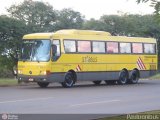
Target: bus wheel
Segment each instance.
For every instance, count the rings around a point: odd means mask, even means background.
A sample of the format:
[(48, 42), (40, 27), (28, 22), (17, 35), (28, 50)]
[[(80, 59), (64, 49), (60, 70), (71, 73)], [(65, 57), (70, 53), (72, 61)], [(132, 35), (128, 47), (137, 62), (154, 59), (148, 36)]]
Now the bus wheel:
[(63, 87), (68, 88), (72, 87), (75, 81), (74, 76), (71, 72), (67, 72), (65, 76), (65, 78), (64, 82), (61, 83)]
[(109, 85), (113, 85), (117, 83), (116, 82), (115, 80), (105, 80), (105, 83)]
[(42, 88), (46, 88), (49, 84), (49, 82), (37, 82), (38, 85)]
[(92, 82), (96, 85), (100, 85), (101, 81), (94, 81)]
[(133, 70), (131, 73), (130, 80), (129, 78), (129, 83), (134, 84), (138, 83), (139, 77), (138, 71), (137, 70)]
[(122, 70), (119, 75), (119, 79), (118, 82), (117, 80), (118, 84), (122, 85), (126, 84), (128, 79), (128, 75), (126, 71), (124, 70)]

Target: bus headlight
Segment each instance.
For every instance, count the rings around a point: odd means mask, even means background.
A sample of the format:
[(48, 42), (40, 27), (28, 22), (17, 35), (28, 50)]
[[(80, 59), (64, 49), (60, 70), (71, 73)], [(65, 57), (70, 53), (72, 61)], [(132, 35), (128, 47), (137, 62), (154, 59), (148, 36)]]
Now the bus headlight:
[(22, 71), (20, 70), (18, 70), (18, 74), (22, 74)]
[(45, 74), (43, 75), (47, 75), (51, 74), (50, 70), (47, 70), (43, 72)]

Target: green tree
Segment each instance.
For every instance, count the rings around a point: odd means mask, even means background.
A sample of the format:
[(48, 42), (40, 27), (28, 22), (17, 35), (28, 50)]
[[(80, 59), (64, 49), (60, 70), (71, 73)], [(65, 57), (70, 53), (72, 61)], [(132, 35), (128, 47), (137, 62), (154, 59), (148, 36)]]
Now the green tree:
[(126, 36), (135, 36), (139, 37), (137, 36), (142, 37), (154, 37), (152, 36), (149, 34), (148, 34), (151, 28), (157, 29), (155, 28), (158, 27), (156, 22), (153, 16), (154, 15), (126, 15), (125, 17), (124, 15), (125, 22), (124, 27), (125, 25)]
[(125, 31), (124, 30), (125, 26), (124, 23), (125, 25), (125, 20), (122, 16), (112, 15), (105, 15), (101, 17), (100, 20), (101, 21), (103, 22), (105, 27), (106, 31), (108, 31), (113, 35), (125, 35)]
[(39, 2), (40, 1), (25, 0), (24, 2), (18, 5), (12, 5), (8, 10), (9, 14), (10, 12), (11, 17), (15, 18), (19, 20), (21, 20), (25, 22), (29, 29), (29, 32), (38, 32), (47, 31), (45, 32), (52, 30), (56, 20), (56, 15), (57, 13), (54, 9), (53, 11), (53, 7), (47, 3)]
[(0, 43), (1, 43), (0, 46), (0, 54), (6, 55), (11, 57), (17, 52), (14, 52), (18, 49), (19, 49), (21, 42), (22, 36), (27, 32), (26, 30), (26, 26), (24, 22), (19, 20), (13, 19), (15, 18), (10, 18), (6, 16), (0, 16)]
[(110, 32), (113, 35), (130, 36), (150, 37), (159, 38), (158, 33), (159, 35), (159, 29), (160, 25), (158, 25), (153, 16), (155, 15), (129, 15), (125, 14), (120, 16), (116, 15), (103, 15), (99, 20), (95, 20), (93, 19), (89, 20), (84, 23), (84, 29), (88, 29), (101, 30)]
[(82, 28), (82, 27), (84, 20), (84, 16), (82, 16), (80, 12), (75, 11), (71, 9), (64, 9), (58, 12), (58, 19), (56, 23), (56, 27), (57, 31), (59, 29), (72, 29), (70, 28), (77, 29)]
[(0, 67), (4, 69), (0, 69), (0, 72), (2, 72), (1, 70), (9, 69), (12, 70), (12, 67), (17, 64), (18, 57), (17, 50), (20, 49), (21, 44), (22, 40), (22, 36), (26, 33), (26, 27), (25, 23), (19, 20), (13, 19), (15, 18), (10, 18), (6, 16), (0, 16), (0, 47), (0, 65), (1, 63)]
[(83, 25), (83, 29), (89, 29), (96, 30), (105, 31), (105, 27), (103, 22), (99, 20), (96, 20), (92, 18), (92, 19), (85, 21)]

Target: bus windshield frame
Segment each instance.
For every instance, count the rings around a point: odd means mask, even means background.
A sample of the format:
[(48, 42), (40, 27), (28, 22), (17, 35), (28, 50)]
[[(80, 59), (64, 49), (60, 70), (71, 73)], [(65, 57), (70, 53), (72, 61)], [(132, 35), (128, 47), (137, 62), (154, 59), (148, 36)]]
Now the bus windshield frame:
[(40, 62), (46, 62), (50, 60), (51, 55), (50, 51), (51, 47), (51, 40), (47, 39), (36, 39), (28, 40), (29, 39), (25, 40), (24, 41), (21, 48), (21, 53), (19, 61), (25, 61)]

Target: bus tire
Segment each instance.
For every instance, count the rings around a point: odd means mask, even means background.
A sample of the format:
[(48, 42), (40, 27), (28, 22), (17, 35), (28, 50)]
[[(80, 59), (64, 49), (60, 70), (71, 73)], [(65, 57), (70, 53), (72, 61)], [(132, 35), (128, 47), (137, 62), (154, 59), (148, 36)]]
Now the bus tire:
[(128, 74), (126, 70), (122, 70), (119, 75), (119, 79), (118, 82), (117, 80), (118, 84), (123, 85), (127, 83), (128, 79)]
[(38, 85), (42, 88), (46, 88), (49, 84), (49, 82), (37, 82)]
[(73, 72), (67, 72), (65, 76), (65, 78), (64, 82), (61, 83), (63, 87), (67, 88), (71, 88), (75, 82), (75, 78), (73, 74), (71, 73)]
[(129, 81), (130, 84), (134, 84), (138, 83), (139, 78), (139, 74), (137, 70), (133, 70), (132, 72), (131, 70), (131, 75)]
[(96, 80), (98, 81), (94, 81), (92, 82), (96, 85), (100, 85), (101, 81)]

